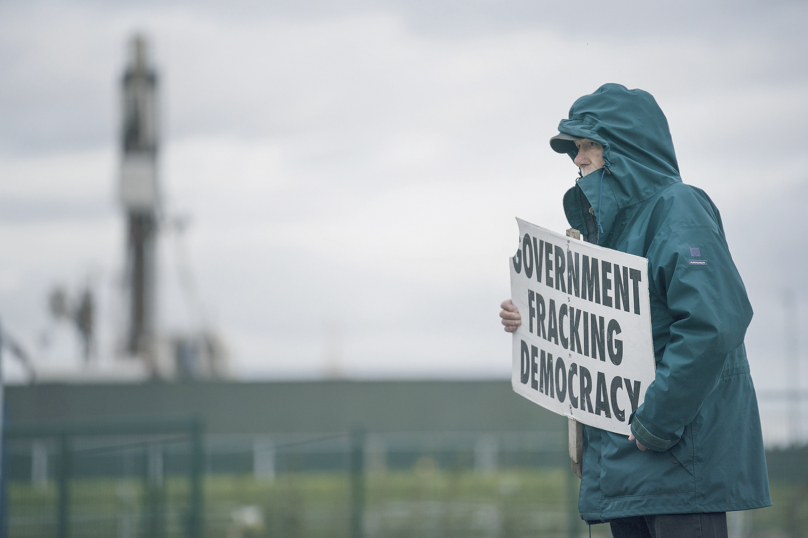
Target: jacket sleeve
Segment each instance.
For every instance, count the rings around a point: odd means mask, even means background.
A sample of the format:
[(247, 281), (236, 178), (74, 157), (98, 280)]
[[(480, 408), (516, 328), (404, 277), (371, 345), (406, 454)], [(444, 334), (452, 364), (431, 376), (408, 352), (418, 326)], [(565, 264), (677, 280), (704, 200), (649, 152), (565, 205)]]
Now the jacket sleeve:
[(657, 363), (655, 379), (649, 386), (643, 403), (630, 418), (631, 431), (642, 444), (655, 451), (664, 451), (678, 443), (686, 426), (694, 420), (708, 394), (717, 386), (727, 355), (743, 343), (746, 330), (752, 318), (752, 311), (743, 283), (730, 255), (720, 224), (720, 216), (714, 220), (708, 217), (703, 221), (671, 227), (668, 232), (656, 237), (648, 254), (651, 292), (657, 295), (668, 310), (660, 315), (670, 326), (667, 334), (655, 327), (655, 339), (668, 337), (662, 351), (657, 345)]

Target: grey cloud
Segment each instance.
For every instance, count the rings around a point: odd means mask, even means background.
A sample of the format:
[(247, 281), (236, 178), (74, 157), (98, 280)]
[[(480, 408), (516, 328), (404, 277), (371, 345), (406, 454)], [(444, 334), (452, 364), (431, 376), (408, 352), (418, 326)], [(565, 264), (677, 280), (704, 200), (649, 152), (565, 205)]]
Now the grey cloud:
[[(490, 281), (483, 275), (464, 291), (410, 278), (379, 275), (362, 266), (362, 259), (336, 261), (320, 250), (291, 247), (239, 240), (238, 232), (253, 226), (276, 227), (303, 222), (321, 230), (400, 185), (450, 185), (459, 192), (475, 182), (491, 185), (491, 196), (515, 197), (512, 186), (519, 180), (521, 206), (542, 220), (559, 201), (542, 182), (564, 166), (545, 146), (550, 132), (578, 94), (597, 89), (591, 72), (616, 74), (651, 86), (672, 123), (686, 183), (702, 181), (706, 164), (719, 159), (734, 176), (718, 175), (705, 190), (725, 196), (741, 183), (748, 187), (750, 168), (760, 174), (760, 186), (721, 204), (731, 247), (758, 310), (749, 344), (758, 358), (781, 352), (763, 336), (777, 333), (775, 318), (780, 283), (800, 273), (806, 263), (801, 232), (808, 180), (784, 191), (784, 178), (765, 175), (785, 161), (801, 167), (799, 129), (808, 113), (801, 99), (808, 77), (800, 68), (808, 54), (802, 27), (808, 18), (803, 2), (675, 2), (659, 10), (651, 2), (588, 3), (583, 13), (580, 3), (476, 0), (211, 2), (37, 2), (0, 5), (0, 64), (5, 68), (0, 93), (0, 156), (42, 155), (81, 148), (109, 146), (118, 134), (118, 81), (124, 64), (126, 39), (139, 21), (152, 32), (161, 85), (167, 153), (172, 143), (207, 137), (268, 141), (289, 177), (276, 189), (239, 192), (225, 171), (206, 186), (181, 169), (165, 179), (169, 188), (184, 173), (176, 198), (190, 204), (195, 220), (226, 238), (199, 237), (195, 253), (201, 287), (229, 333), (283, 341), (306, 340), (311, 326), (299, 323), (321, 308), (348, 318), (345, 329), (355, 335), (382, 334), (391, 349), (401, 342), (423, 355), (447, 342), (441, 338), (484, 339), (490, 372), (507, 347), (497, 323), (496, 307), (508, 289), (504, 260), (502, 281)], [(109, 222), (118, 218), (114, 200), (84, 195), (60, 200), (45, 193), (0, 201), (0, 224), (43, 222), (55, 228), (66, 221)], [(565, 65), (564, 50), (542, 50), (543, 40), (516, 47), (523, 58), (508, 58), (509, 46), (487, 48), (500, 37), (532, 35), (536, 29), (552, 34), (549, 43), (577, 46), (577, 64)], [(412, 140), (433, 144), (436, 157), (417, 162), (406, 145)], [(459, 219), (484, 219), (484, 210), (454, 207), (448, 196), (444, 205)], [(7, 303), (20, 312), (38, 285), (29, 282)], [(39, 17), (50, 9), (80, 13), (62, 25)], [(246, 370), (267, 359), (259, 347), (241, 363)], [(451, 71), (464, 58), (477, 77)], [(442, 310), (423, 309), (434, 302), (455, 312), (446, 320)], [(294, 369), (297, 355), (277, 359)], [(387, 49), (384, 32), (398, 32)], [(552, 56), (558, 64), (539, 62)]]
[(108, 222), (113, 218), (117, 217), (113, 201), (105, 197), (86, 197), (75, 199), (54, 198), (44, 195), (33, 198), (16, 198), (4, 197), (0, 202), (0, 225), (24, 224), (33, 222), (57, 224), (64, 221), (83, 221), (103, 223)]

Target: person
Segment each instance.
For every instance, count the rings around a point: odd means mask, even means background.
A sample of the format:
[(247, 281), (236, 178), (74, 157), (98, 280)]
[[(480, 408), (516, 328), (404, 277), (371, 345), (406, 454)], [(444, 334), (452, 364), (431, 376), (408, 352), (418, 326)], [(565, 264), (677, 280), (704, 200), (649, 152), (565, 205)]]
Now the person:
[[(609, 83), (576, 101), (550, 141), (551, 148), (572, 158), (581, 174), (564, 196), (563, 205), (569, 224), (591, 243), (647, 258), (651, 317), (656, 371), (643, 402), (629, 418), (631, 436), (627, 437), (584, 425), (579, 511), (587, 523), (609, 522), (614, 537), (692, 538), (727, 537), (726, 512), (771, 506), (758, 406), (744, 346), (744, 335), (753, 315), (745, 287), (730, 255), (719, 211), (704, 191), (682, 182), (666, 117), (649, 92)], [(500, 316), (506, 331), (514, 332), (521, 323), (520, 313), (511, 300), (502, 302)]]

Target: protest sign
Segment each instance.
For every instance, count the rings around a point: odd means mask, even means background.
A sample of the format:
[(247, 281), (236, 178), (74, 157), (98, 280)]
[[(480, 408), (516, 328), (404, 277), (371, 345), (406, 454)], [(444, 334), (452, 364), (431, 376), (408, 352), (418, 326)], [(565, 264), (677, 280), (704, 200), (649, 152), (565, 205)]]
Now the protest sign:
[(510, 260), (511, 296), (521, 315), (521, 325), (513, 334), (512, 385), (515, 392), (551, 411), (602, 429), (629, 435), (628, 417), (643, 401), (645, 392), (655, 373), (646, 259), (573, 239), (517, 219), (519, 227), (519, 249)]

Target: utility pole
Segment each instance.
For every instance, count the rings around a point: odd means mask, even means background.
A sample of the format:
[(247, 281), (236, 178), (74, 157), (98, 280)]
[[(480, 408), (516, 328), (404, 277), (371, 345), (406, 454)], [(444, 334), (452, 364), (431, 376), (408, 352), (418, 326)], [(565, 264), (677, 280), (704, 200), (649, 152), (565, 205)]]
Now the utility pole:
[(787, 373), (789, 389), (789, 441), (792, 446), (798, 446), (802, 441), (801, 405), (799, 359), (799, 341), (798, 304), (793, 290), (789, 289), (784, 292), (784, 308), (786, 336), (785, 340), (787, 348), (786, 354), (787, 358)]
[(3, 361), (2, 360), (2, 353), (4, 341), (3, 336), (2, 324), (0, 324), (0, 537), (4, 538), (7, 536), (6, 505), (6, 490), (5, 485), (6, 477), (3, 473), (3, 457), (4, 459), (3, 449), (5, 441), (4, 432), (5, 423), (4, 416), (5, 411), (4, 404), (4, 380), (2, 374)]
[(131, 41), (131, 54), (122, 81), (123, 90), (122, 153), (120, 184), (120, 201), (126, 214), (127, 226), (127, 250), (125, 275), (128, 295), (128, 317), (125, 349), (127, 354), (143, 360), (152, 376), (157, 374), (155, 351), (156, 248), (157, 222), (160, 200), (157, 172), (157, 159), (158, 151), (157, 76), (153, 68), (148, 64), (146, 39), (137, 34)]

